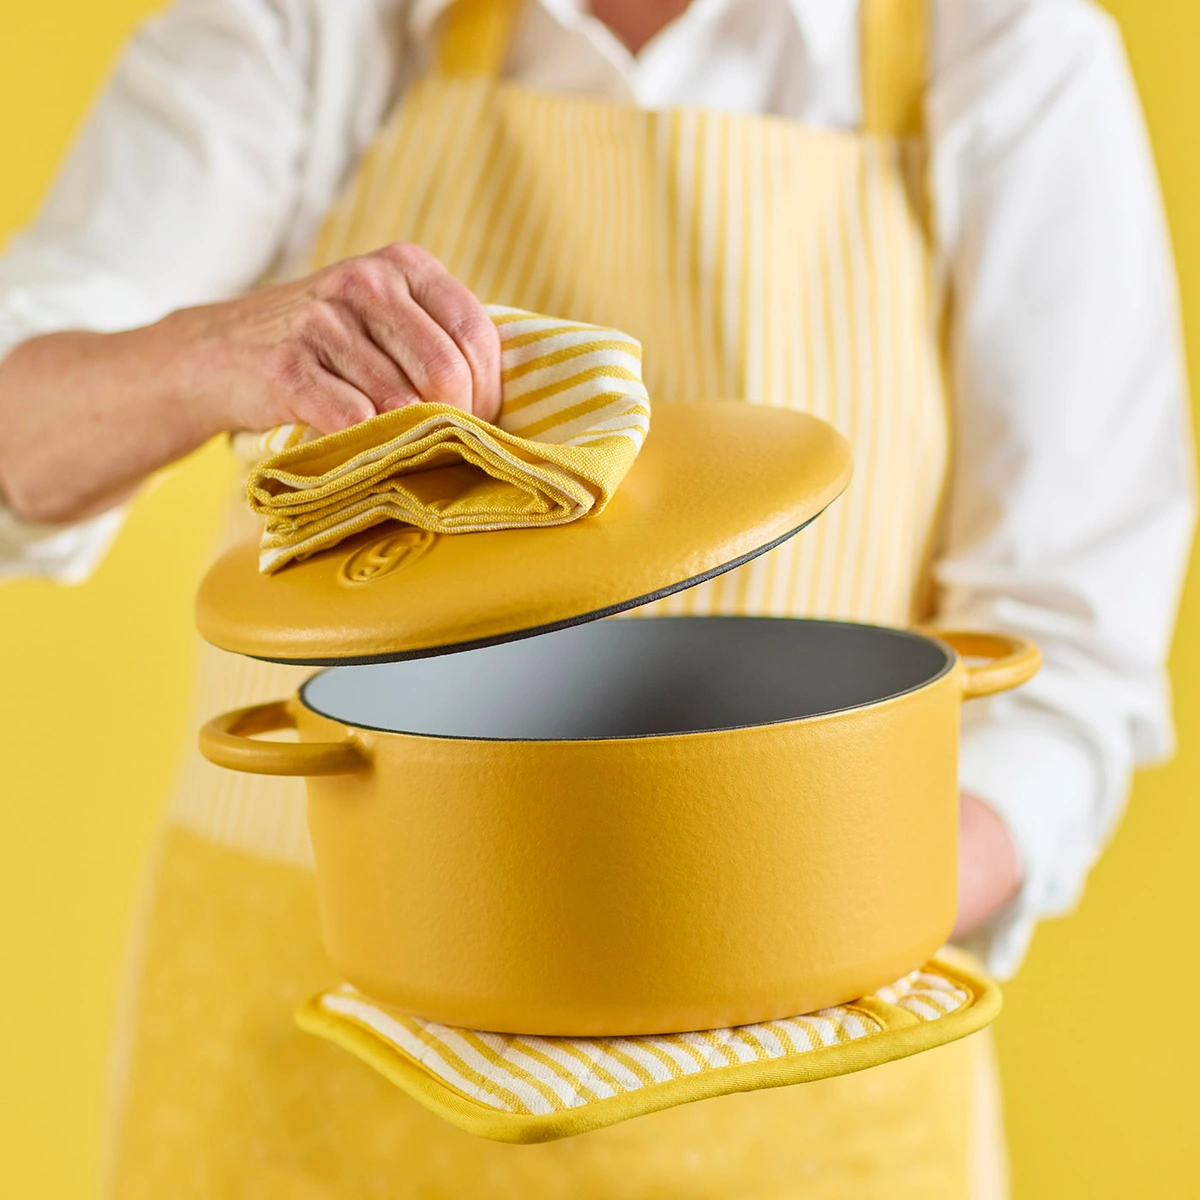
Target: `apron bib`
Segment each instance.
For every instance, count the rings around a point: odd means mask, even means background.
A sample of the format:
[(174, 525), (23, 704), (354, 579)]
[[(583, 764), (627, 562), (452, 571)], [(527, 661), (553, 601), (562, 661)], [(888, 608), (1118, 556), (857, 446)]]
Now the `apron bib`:
[[(410, 89), (380, 131), (318, 237), (312, 268), (401, 239), (423, 245), (484, 300), (622, 329), (642, 340), (651, 398), (724, 397), (800, 409), (828, 420), (853, 442), (857, 473), (849, 491), (809, 531), (736, 571), (637, 611), (821, 616), (903, 625), (927, 614), (926, 570), (946, 476), (949, 429), (940, 361), (941, 306), (925, 206), (919, 117), (924, 78), (924, 0), (864, 0), (862, 21), (864, 130), (819, 131), (782, 118), (689, 110), (659, 112), (524, 89), (500, 78), (517, 0), (461, 0), (449, 11), (436, 65)], [(106, 1173), (107, 1194), (125, 1198), (490, 1197), (956, 1197), (1000, 1194), (995, 1112), (976, 1093), (987, 1085), (987, 1040), (976, 1037), (853, 1076), (696, 1102), (555, 1143), (515, 1147), (472, 1138), (435, 1117), (344, 1051), (294, 1029), (292, 1009), (336, 978), (320, 947), (302, 781), (224, 771), (190, 755), (158, 854), (120, 1038)], [(195, 719), (291, 693), (311, 671), (242, 658), (203, 646)], [(254, 532), (242, 500), (231, 506), (226, 540)]]

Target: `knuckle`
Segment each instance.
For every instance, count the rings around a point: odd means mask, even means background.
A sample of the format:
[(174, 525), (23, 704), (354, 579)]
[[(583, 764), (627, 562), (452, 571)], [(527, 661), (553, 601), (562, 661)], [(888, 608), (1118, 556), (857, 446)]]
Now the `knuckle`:
[(330, 432), (345, 428), (357, 423), (373, 413), (373, 409), (367, 412), (369, 405), (331, 394), (323, 389), (315, 389), (306, 404), (305, 415), (306, 422), (324, 431)]
[(435, 395), (445, 397), (457, 396), (470, 389), (472, 381), (469, 367), (465, 359), (459, 353), (447, 351), (435, 354), (426, 362), (426, 371), (430, 387)]
[(454, 322), (449, 332), (458, 344), (470, 347), (473, 353), (484, 363), (490, 363), (500, 355), (500, 345), (499, 332), (494, 322), (484, 312), (476, 312), (463, 317)]
[(406, 272), (413, 271), (425, 271), (432, 267), (441, 267), (437, 259), (428, 251), (414, 243), (406, 242), (395, 242), (381, 248), (378, 254), (383, 258)]
[(380, 376), (377, 384), (373, 391), (373, 399), (384, 409), (398, 408), (417, 401), (421, 398), (412, 384), (402, 372), (394, 370)]
[(420, 398), (409, 389), (396, 387), (390, 390), (380, 398), (380, 407), (382, 411), (391, 411), (402, 408), (419, 401)]
[(296, 310), (293, 325), (293, 333), (302, 340), (311, 340), (326, 341), (340, 332), (341, 322), (333, 306), (328, 300), (314, 299), (307, 302)]
[(321, 274), (316, 291), (318, 296), (325, 297), (339, 296), (344, 294), (347, 283), (355, 271), (354, 260), (350, 259), (336, 263), (326, 268)]
[(385, 408), (393, 405), (400, 394), (401, 390), (395, 380), (381, 372), (371, 372), (370, 378), (366, 388), (367, 395), (378, 408)]
[(267, 378), (276, 386), (291, 394), (304, 393), (312, 386), (311, 356), (303, 345), (293, 341), (286, 341), (277, 346), (270, 354), (267, 360), (266, 369)]
[(328, 283), (334, 297), (353, 303), (372, 303), (377, 301), (385, 294), (385, 285), (380, 264), (368, 257), (347, 260), (332, 267)]

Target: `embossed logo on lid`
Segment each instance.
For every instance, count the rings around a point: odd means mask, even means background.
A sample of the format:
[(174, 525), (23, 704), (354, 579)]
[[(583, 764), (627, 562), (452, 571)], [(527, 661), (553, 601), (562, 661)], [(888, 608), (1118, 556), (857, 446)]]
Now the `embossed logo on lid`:
[(439, 536), (430, 531), (408, 526), (387, 533), (357, 550), (346, 558), (338, 574), (339, 582), (350, 585), (358, 585), (370, 583), (415, 562), (429, 551)]

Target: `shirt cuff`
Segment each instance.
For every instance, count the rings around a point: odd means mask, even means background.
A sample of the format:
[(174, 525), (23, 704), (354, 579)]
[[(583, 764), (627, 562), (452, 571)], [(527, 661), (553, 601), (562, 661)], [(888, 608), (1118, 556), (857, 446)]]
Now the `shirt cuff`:
[[(155, 320), (163, 314), (137, 288), (91, 264), (77, 262), (54, 247), (39, 244), (31, 235), (15, 238), (0, 259), (0, 362), (21, 340), (71, 327), (102, 332), (129, 328)], [(121, 505), (96, 517), (69, 525), (41, 525), (18, 520), (0, 500), (0, 580), (25, 577), (41, 577), (68, 584), (84, 582), (94, 571), (120, 530), (127, 509)]]
[(89, 577), (106, 553), (119, 532), (125, 517), (125, 506), (120, 506), (93, 518), (68, 526), (47, 526), (20, 521), (0, 504), (0, 578), (41, 577), (67, 584), (82, 583)]
[(1030, 713), (1013, 713), (1010, 720), (972, 720), (973, 713), (966, 712), (960, 754), (960, 787), (992, 808), (1005, 823), (1013, 839), (1023, 877), (1018, 895), (979, 929), (961, 941), (964, 947), (976, 954), (999, 980), (1013, 976), (1023, 959), (1039, 918), (1068, 911), (1077, 901), (1099, 849), (1092, 835), (1102, 772), (1091, 749), (1047, 714), (1043, 720)]

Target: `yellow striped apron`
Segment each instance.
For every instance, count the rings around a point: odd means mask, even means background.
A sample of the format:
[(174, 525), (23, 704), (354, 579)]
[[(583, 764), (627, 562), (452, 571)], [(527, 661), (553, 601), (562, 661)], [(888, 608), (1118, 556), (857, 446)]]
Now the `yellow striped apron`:
[[(857, 474), (849, 493), (807, 533), (735, 572), (645, 608), (644, 612), (815, 614), (906, 625), (917, 613), (948, 460), (948, 423), (939, 367), (940, 306), (924, 206), (919, 118), (924, 72), (924, 0), (866, 0), (862, 18), (864, 130), (818, 131), (785, 119), (694, 110), (651, 112), (586, 98), (541, 94), (500, 78), (517, 0), (462, 0), (449, 11), (437, 63), (397, 104), (318, 237), (313, 267), (399, 239), (423, 244), (485, 300), (624, 329), (642, 340), (651, 397), (730, 397), (806, 410), (832, 421), (854, 444)], [(842, 1079), (707, 1100), (544, 1146), (509, 1146), (476, 1139), (439, 1120), (345, 1052), (294, 1029), (290, 1013), (302, 999), (337, 980), (320, 947), (300, 781), (224, 772), (191, 755), (169, 814), (133, 965), (119, 1046), (106, 1173), (107, 1194), (128, 1198), (572, 1197), (955, 1197), (990, 1194), (971, 1151), (978, 1038)], [(195, 719), (289, 693), (307, 673), (203, 649)], [(226, 536), (250, 532), (249, 516), (235, 503)]]

